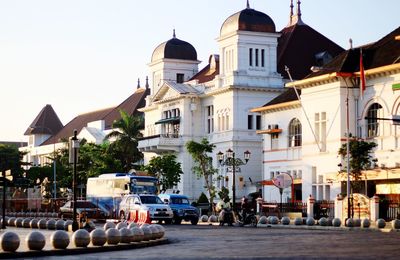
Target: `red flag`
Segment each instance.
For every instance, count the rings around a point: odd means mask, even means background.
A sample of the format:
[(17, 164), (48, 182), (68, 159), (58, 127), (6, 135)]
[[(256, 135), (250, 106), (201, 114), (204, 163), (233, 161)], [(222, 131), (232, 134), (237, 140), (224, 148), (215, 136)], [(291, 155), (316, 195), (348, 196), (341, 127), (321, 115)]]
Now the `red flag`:
[(366, 80), (364, 71), (363, 58), (362, 50), (360, 47), (360, 95), (361, 99), (363, 97), (366, 86)]

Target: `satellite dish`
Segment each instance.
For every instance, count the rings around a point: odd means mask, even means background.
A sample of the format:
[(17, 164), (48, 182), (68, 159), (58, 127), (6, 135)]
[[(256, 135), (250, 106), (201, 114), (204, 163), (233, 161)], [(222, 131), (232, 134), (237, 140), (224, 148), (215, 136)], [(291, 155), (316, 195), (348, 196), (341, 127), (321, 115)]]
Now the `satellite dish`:
[(292, 184), (292, 178), (289, 174), (285, 173), (282, 173), (276, 176), (276, 177), (272, 179), (273, 184), (278, 188), (283, 189), (290, 187)]

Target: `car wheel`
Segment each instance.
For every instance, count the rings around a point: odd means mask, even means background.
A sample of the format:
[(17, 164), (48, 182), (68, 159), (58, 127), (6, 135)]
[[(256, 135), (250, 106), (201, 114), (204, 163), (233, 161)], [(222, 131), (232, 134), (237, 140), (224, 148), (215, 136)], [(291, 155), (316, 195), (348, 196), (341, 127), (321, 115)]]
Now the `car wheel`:
[(170, 224), (172, 223), (172, 219), (167, 219), (166, 221), (165, 219), (165, 224), (171, 225)]
[(192, 225), (197, 225), (198, 221), (198, 218), (194, 219), (192, 219), (191, 222)]
[(123, 221), (125, 220), (125, 214), (122, 210), (120, 213), (120, 220)]
[(173, 220), (173, 224), (180, 225), (182, 221), (182, 219), (178, 217), (174, 217)]

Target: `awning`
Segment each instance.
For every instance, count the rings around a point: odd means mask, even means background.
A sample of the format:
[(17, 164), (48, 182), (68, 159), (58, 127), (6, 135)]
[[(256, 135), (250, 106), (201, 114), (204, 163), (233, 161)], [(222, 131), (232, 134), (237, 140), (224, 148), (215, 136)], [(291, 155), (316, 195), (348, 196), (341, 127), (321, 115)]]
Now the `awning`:
[(180, 122), (180, 117), (173, 117), (171, 118), (161, 119), (156, 122), (154, 123), (156, 124), (160, 124), (173, 123), (177, 122), (176, 123)]

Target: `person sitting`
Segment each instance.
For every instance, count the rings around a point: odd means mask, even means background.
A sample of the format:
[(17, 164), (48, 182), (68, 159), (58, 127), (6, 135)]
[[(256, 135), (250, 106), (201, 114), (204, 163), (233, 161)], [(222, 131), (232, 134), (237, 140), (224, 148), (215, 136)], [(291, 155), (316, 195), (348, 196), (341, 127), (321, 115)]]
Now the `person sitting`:
[(224, 223), (225, 219), (224, 219), (226, 212), (227, 211), (223, 209), (230, 209), (231, 207), (230, 203), (228, 202), (230, 201), (228, 197), (224, 197), (226, 198), (222, 199), (217, 203), (216, 208), (217, 213), (219, 213), (219, 216), (220, 224), (223, 223)]
[(247, 215), (251, 210), (251, 206), (249, 202), (248, 203), (248, 198), (244, 196), (241, 201), (241, 218), (244, 223), (245, 220)]

